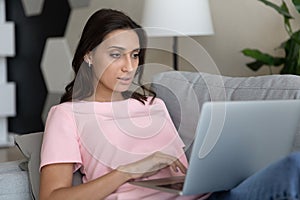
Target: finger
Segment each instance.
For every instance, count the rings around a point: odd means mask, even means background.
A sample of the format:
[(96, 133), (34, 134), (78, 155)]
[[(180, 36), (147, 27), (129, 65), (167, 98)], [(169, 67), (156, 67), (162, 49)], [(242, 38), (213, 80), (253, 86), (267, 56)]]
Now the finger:
[(178, 172), (178, 168), (177, 168), (176, 164), (171, 164), (170, 166), (173, 171)]
[(167, 162), (168, 164), (169, 165), (177, 160), (177, 158), (173, 156), (159, 152), (158, 151), (156, 155)]
[(178, 160), (176, 160), (175, 163), (176, 170), (173, 170), (177, 172), (178, 172), (178, 168), (183, 174), (186, 174), (187, 168)]
[(183, 173), (185, 174), (187, 170), (185, 166), (181, 163), (181, 161), (177, 158), (173, 156), (159, 152), (156, 152), (156, 156), (161, 158), (165, 164), (169, 165), (173, 171), (178, 172), (178, 169)]

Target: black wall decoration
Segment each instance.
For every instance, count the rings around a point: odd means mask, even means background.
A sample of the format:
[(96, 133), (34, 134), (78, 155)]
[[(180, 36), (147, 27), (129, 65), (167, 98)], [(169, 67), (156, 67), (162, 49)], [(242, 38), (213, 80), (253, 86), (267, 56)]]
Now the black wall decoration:
[(45, 0), (43, 9), (41, 15), (26, 17), (22, 4), (20, 0), (6, 0), (6, 20), (15, 22), (16, 53), (15, 57), (9, 58), (7, 60), (8, 80), (16, 83), (17, 92), (16, 97), (17, 97), (16, 106), (17, 116), (15, 117), (9, 118), (9, 132), (19, 133), (21, 134), (44, 130), (44, 125), (41, 117), (47, 93), (47, 89), (43, 77), (40, 66), (44, 48), (47, 38), (52, 37), (60, 37), (64, 36), (70, 12), (70, 7), (67, 0)]

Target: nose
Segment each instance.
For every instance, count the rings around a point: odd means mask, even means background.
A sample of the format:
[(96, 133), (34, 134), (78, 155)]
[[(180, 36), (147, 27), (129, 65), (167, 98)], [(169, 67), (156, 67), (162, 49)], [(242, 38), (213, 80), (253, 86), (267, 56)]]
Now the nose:
[(126, 56), (124, 56), (125, 58), (124, 64), (122, 68), (122, 71), (126, 72), (130, 72), (134, 70), (134, 61), (133, 61), (131, 56), (130, 54), (126, 54)]

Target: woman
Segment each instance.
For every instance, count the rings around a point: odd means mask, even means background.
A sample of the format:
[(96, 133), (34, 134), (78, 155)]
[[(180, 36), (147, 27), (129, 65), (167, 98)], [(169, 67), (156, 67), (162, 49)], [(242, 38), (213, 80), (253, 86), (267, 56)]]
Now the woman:
[[(131, 185), (126, 182), (132, 179), (154, 178), (181, 175), (186, 172), (187, 161), (183, 149), (184, 144), (180, 139), (174, 127), (163, 102), (159, 99), (155, 98), (155, 94), (150, 90), (139, 84), (144, 62), (146, 39), (143, 29), (122, 12), (108, 9), (104, 9), (96, 12), (90, 17), (85, 26), (74, 56), (72, 64), (75, 74), (74, 80), (68, 85), (59, 105), (52, 107), (48, 115), (41, 153), (41, 166), (40, 199), (107, 199), (164, 199), (177, 198), (176, 195), (164, 193)], [(80, 169), (83, 175), (83, 184), (73, 187), (72, 182), (73, 172)], [(138, 80), (138, 86), (142, 93), (130, 92), (129, 88), (134, 78)], [(153, 97), (147, 96), (146, 93), (153, 94)]]
[[(182, 175), (186, 172), (187, 162), (183, 149), (183, 144), (178, 135), (164, 104), (160, 99), (156, 98), (154, 93), (140, 84), (143, 68), (146, 43), (146, 39), (143, 29), (122, 12), (108, 9), (104, 9), (96, 12), (90, 17), (85, 26), (73, 59), (72, 65), (75, 73), (74, 80), (68, 85), (59, 105), (52, 107), (47, 118), (41, 153), (41, 160), (40, 199), (72, 199), (96, 200), (103, 199), (183, 199), (236, 200), (252, 200), (299, 199), (300, 181), (299, 182), (300, 162), (299, 153), (295, 153), (255, 174), (230, 191), (194, 196), (181, 197), (131, 185), (126, 182), (133, 179), (148, 179)], [(83, 177), (83, 184), (76, 186), (72, 186), (73, 171), (81, 170)], [(130, 92), (129, 88), (134, 79), (137, 79), (138, 87), (134, 92)], [(152, 98), (146, 94), (152, 94)], [(135, 92), (140, 89), (141, 93)]]

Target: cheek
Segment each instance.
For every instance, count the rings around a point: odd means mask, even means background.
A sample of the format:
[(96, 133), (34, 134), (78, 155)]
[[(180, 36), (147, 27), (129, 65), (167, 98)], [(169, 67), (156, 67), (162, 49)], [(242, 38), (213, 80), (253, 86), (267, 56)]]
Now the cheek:
[(135, 59), (134, 62), (135, 69), (137, 69), (139, 65), (139, 59)]
[(95, 75), (98, 80), (99, 80), (103, 79), (106, 75), (106, 74), (105, 70), (101, 69), (99, 69), (99, 68), (95, 70)]
[(110, 67), (106, 67), (104, 71), (102, 69), (102, 72), (99, 72), (99, 78), (100, 82), (111, 86), (112, 88), (114, 84), (115, 85), (117, 81), (116, 76), (117, 78), (117, 72), (114, 68), (113, 66), (108, 66)]
[(109, 69), (110, 67), (109, 62), (105, 62), (105, 60), (100, 61), (102, 62), (98, 61), (99, 62), (95, 61), (93, 66), (94, 68), (94, 72), (97, 79), (99, 80), (103, 78), (103, 76), (107, 76), (107, 74), (110, 74), (110, 69)]
[(93, 66), (94, 72), (97, 78), (100, 79), (103, 74), (110, 65), (111, 63), (111, 61), (103, 49), (99, 47), (100, 48), (97, 48), (93, 56), (92, 62)]

